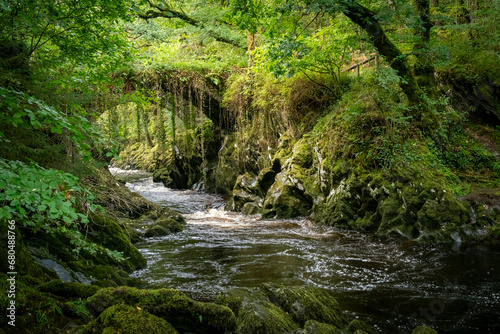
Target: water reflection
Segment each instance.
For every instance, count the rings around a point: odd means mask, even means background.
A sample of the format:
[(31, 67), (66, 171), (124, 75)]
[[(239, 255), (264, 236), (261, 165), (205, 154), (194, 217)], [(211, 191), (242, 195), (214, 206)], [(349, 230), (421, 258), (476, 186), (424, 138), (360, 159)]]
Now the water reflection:
[(160, 238), (154, 238), (137, 245), (148, 261), (148, 267), (133, 274), (148, 281), (151, 287), (177, 288), (200, 300), (212, 300), (221, 290), (233, 287), (251, 287), (264, 282), (274, 282), (287, 285), (311, 284), (332, 291), (343, 307), (366, 322), (375, 324), (385, 333), (404, 333), (422, 323), (430, 324), (440, 333), (500, 333), (500, 250), (478, 245), (420, 245), (414, 242), (387, 239), (354, 232), (315, 226), (310, 220), (260, 220), (258, 216), (246, 216), (221, 210), (224, 200), (219, 196), (190, 191), (173, 191), (153, 182), (150, 178), (128, 183), (128, 187), (153, 201), (179, 210), (186, 217), (187, 227), (183, 232)]

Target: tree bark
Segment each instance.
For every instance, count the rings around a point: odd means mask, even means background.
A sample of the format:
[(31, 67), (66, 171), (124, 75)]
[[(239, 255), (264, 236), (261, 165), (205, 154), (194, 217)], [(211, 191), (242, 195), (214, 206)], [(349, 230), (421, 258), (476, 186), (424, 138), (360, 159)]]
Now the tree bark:
[(419, 104), (422, 92), (406, 60), (406, 56), (392, 43), (386, 35), (375, 16), (375, 12), (353, 1), (345, 0), (341, 2), (344, 8), (343, 13), (353, 22), (365, 30), (368, 35), (371, 42), (382, 56), (384, 56), (392, 68), (398, 71), (398, 75), (402, 77), (401, 87), (407, 96), (412, 104)]
[(430, 33), (433, 26), (431, 21), (429, 0), (414, 0), (415, 8), (422, 24), (417, 29), (417, 33), (419, 37), (418, 42), (414, 45), (413, 52), (417, 59), (414, 69), (414, 73), (417, 78), (417, 81), (420, 87), (425, 90), (434, 95), (436, 86), (434, 75), (435, 70), (430, 55)]

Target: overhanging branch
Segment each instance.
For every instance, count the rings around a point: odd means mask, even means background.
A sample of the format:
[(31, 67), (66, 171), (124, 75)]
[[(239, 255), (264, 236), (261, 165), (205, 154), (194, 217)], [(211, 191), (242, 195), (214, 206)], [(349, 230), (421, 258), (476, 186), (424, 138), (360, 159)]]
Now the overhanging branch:
[[(148, 0), (148, 2), (151, 8), (144, 13), (139, 13), (138, 16), (143, 19), (147, 20), (161, 17), (169, 19), (176, 18), (180, 19), (185, 22), (191, 25), (200, 29), (206, 28), (204, 22), (195, 19), (189, 16), (183, 12), (174, 9), (170, 7), (163, 6), (160, 8), (159, 6)], [(212, 31), (206, 31), (211, 36), (217, 41), (225, 43), (241, 49), (245, 49), (244, 47), (235, 41), (234, 41), (222, 36), (216, 32)]]

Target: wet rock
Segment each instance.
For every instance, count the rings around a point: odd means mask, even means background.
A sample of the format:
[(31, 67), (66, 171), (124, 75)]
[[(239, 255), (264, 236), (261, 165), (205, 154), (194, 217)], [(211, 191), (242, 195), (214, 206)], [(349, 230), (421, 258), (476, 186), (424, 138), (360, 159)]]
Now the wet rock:
[(257, 204), (253, 202), (248, 202), (246, 203), (245, 203), (242, 209), (242, 213), (245, 215), (251, 215), (260, 214), (262, 210), (262, 207)]
[(356, 333), (377, 334), (378, 332), (375, 328), (357, 319), (353, 320), (352, 320), (346, 328), (346, 330)]
[(146, 231), (144, 234), (145, 237), (156, 237), (163, 236), (182, 231), (184, 229), (184, 225), (177, 221), (171, 218), (160, 218), (153, 223)]
[(299, 329), (299, 325), (292, 320), (290, 316), (286, 314), (283, 310), (271, 303), (263, 292), (258, 289), (248, 289), (241, 288), (230, 290), (219, 294), (216, 300), (217, 303), (228, 307), (233, 310), (237, 317), (236, 322), (236, 333), (243, 334), (268, 334), (289, 333)]
[(313, 286), (287, 287), (269, 284), (264, 284), (259, 287), (264, 292), (271, 302), (277, 305), (291, 316), (293, 320), (302, 326), (309, 320), (316, 320), (316, 321), (333, 325), (339, 328), (344, 328), (347, 324), (339, 304), (336, 300), (325, 291)]
[(242, 211), (244, 207), (247, 203), (251, 203), (254, 205), (248, 205), (244, 212), (250, 212), (247, 214), (252, 214), (260, 211), (263, 203), (263, 197), (267, 191), (261, 185), (267, 186), (272, 178), (272, 171), (265, 170), (257, 176), (252, 176), (249, 172), (239, 176), (233, 189), (231, 198), (227, 206), (231, 210), (238, 211)]
[(309, 320), (305, 323), (304, 328), (304, 334), (341, 334), (345, 333), (345, 332), (334, 326), (330, 324), (322, 323), (318, 321), (313, 320)]
[(151, 314), (164, 319), (180, 332), (207, 333), (220, 333), (232, 331), (235, 327), (235, 316), (229, 308), (219, 305), (211, 303), (205, 303), (194, 301), (178, 290), (163, 289), (155, 290), (143, 290), (125, 287), (113, 288), (101, 289), (97, 293), (86, 300), (86, 307), (94, 316), (98, 316), (110, 306), (121, 304), (137, 307)]
[(430, 327), (426, 326), (420, 326), (416, 328), (412, 331), (412, 334), (438, 334), (438, 332)]
[(325, 202), (318, 208), (315, 218), (317, 222), (338, 227), (367, 231), (373, 231), (383, 234), (392, 234), (409, 238), (431, 239), (441, 241), (453, 241), (452, 233), (462, 233), (460, 228), (469, 222), (470, 217), (465, 207), (453, 196), (436, 183), (432, 182), (418, 182), (409, 178), (401, 179), (401, 176), (374, 174), (366, 173), (353, 173), (347, 178), (342, 179), (331, 191)]
[(277, 172), (272, 168), (263, 168), (259, 173), (257, 180), (260, 190), (261, 188), (261, 194), (263, 198), (267, 192), (272, 185), (275, 181), (276, 176)]
[(296, 180), (290, 178), (285, 171), (284, 171), (277, 175), (276, 180), (268, 191), (265, 199), (262, 217), (269, 218), (275, 217), (286, 218), (309, 215), (313, 206), (313, 201), (311, 196), (305, 193), (303, 186)]
[(139, 307), (135, 307), (128, 305), (114, 305), (103, 311), (97, 319), (93, 321), (83, 328), (81, 334), (108, 333), (136, 334), (139, 333), (164, 334), (176, 334), (178, 333), (173, 326), (163, 319), (153, 315)]

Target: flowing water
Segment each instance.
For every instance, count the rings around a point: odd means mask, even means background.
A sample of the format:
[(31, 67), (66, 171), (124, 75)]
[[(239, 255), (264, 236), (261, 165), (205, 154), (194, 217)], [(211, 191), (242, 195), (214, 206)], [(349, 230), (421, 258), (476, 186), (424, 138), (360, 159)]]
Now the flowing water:
[[(151, 287), (176, 288), (199, 300), (212, 301), (221, 290), (233, 287), (252, 287), (264, 282), (271, 282), (287, 285), (313, 285), (330, 291), (349, 314), (377, 327), (383, 333), (409, 333), (413, 327), (424, 323), (430, 325), (441, 333), (500, 333), (500, 249), (478, 245), (420, 245), (414, 242), (378, 237), (371, 235), (316, 226), (308, 219), (277, 220), (261, 220), (259, 216), (247, 216), (223, 210), (224, 200), (220, 196), (191, 191), (170, 190), (153, 181), (147, 174), (126, 170), (130, 178), (129, 188), (150, 200), (178, 211), (186, 218), (187, 226), (183, 232), (159, 238), (153, 238), (136, 245), (148, 261), (148, 267), (132, 274), (149, 282)], [(114, 173), (123, 175), (124, 171), (113, 169)]]

